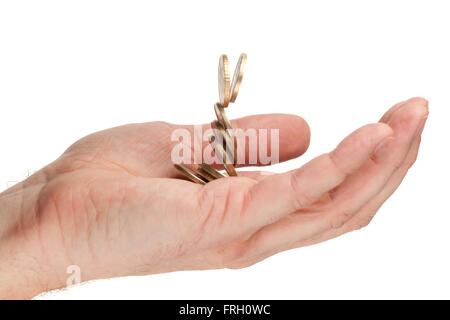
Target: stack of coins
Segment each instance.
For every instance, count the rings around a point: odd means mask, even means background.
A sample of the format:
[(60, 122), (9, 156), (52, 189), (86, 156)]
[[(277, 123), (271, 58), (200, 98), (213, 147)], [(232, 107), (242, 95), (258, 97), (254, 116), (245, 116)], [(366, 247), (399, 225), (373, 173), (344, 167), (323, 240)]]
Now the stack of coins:
[(235, 139), (233, 135), (233, 129), (224, 110), (228, 107), (230, 102), (235, 103), (243, 77), (247, 56), (244, 52), (240, 56), (236, 66), (232, 81), (230, 81), (230, 71), (228, 59), (226, 55), (222, 55), (219, 60), (218, 73), (219, 102), (215, 103), (214, 108), (217, 120), (211, 122), (211, 128), (214, 129), (214, 135), (211, 136), (210, 142), (214, 149), (216, 157), (224, 168), (227, 174), (221, 172), (206, 163), (202, 163), (195, 171), (181, 164), (174, 165), (184, 176), (195, 183), (204, 184), (217, 179), (229, 176), (237, 176), (235, 165), (237, 161)]

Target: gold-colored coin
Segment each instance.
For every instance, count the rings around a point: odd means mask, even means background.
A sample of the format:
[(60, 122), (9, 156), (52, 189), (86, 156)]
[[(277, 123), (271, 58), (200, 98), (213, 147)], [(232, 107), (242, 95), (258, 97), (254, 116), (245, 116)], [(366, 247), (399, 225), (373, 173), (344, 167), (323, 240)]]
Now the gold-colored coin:
[(224, 129), (231, 134), (232, 127), (230, 121), (229, 121), (224, 109), (223, 105), (219, 104), (221, 103), (216, 103), (214, 106), (214, 108), (217, 119)]
[[(234, 154), (233, 156), (234, 160), (234, 164), (236, 164), (237, 160), (237, 148), (234, 137), (233, 133), (233, 129), (224, 109), (221, 105), (220, 103), (216, 103), (214, 106), (216, 117), (218, 121), (226, 132), (227, 134), (223, 137), (228, 137), (232, 140), (232, 144), (229, 143), (228, 145), (233, 145)], [(212, 122), (213, 126), (214, 122)], [(221, 128), (216, 128), (219, 129)]]
[(200, 169), (201, 169), (217, 179), (226, 177), (226, 175), (225, 175), (211, 166), (205, 163), (203, 163), (200, 165)]
[(222, 163), (229, 176), (237, 176), (237, 174), (233, 165), (227, 161), (227, 156), (223, 146), (219, 141), (219, 139), (216, 139), (214, 135), (210, 137), (210, 142), (213, 143), (215, 152), (219, 159), (219, 161), (222, 161)]
[[(237, 157), (236, 150), (236, 145), (232, 126), (225, 112), (225, 108), (232, 102), (236, 100), (243, 77), (247, 56), (244, 52), (240, 56), (233, 75), (232, 83), (230, 83), (230, 75), (229, 62), (226, 55), (222, 55), (219, 60), (218, 73), (219, 102), (214, 105), (214, 109), (216, 114), (217, 119), (211, 123), (211, 127), (215, 130), (214, 135), (210, 137), (210, 142), (214, 149), (217, 158), (224, 167), (229, 176), (238, 176), (234, 166)], [(228, 176), (205, 163), (203, 163), (194, 171), (181, 164), (174, 164), (175, 168), (185, 177), (194, 182), (203, 185), (211, 181)]]
[(224, 127), (222, 125), (219, 121), (216, 120), (211, 123), (211, 128), (212, 128), (218, 131), (219, 135), (218, 137), (216, 134), (216, 138), (220, 138), (225, 149), (230, 159), (233, 159), (233, 164), (236, 164), (237, 160), (237, 150), (235, 142), (234, 144), (234, 139), (228, 134), (232, 132), (230, 131), (225, 131)]
[(219, 60), (218, 73), (218, 79), (219, 97), (220, 103), (225, 107), (227, 107), (229, 103), (230, 99), (230, 76), (229, 63), (228, 59), (226, 55), (222, 55)]
[(215, 177), (211, 175), (200, 167), (200, 168), (197, 169), (197, 174), (204, 178), (205, 179), (209, 182), (214, 180), (216, 179)]
[(234, 72), (233, 79), (231, 85), (231, 93), (230, 102), (234, 103), (237, 97), (239, 91), (240, 85), (242, 81), (245, 69), (246, 62), (247, 58), (247, 55), (243, 52), (240, 56)]
[(179, 170), (183, 175), (192, 181), (199, 184), (206, 184), (207, 181), (204, 180), (196, 175), (195, 172), (184, 166), (180, 164), (174, 164), (175, 168)]

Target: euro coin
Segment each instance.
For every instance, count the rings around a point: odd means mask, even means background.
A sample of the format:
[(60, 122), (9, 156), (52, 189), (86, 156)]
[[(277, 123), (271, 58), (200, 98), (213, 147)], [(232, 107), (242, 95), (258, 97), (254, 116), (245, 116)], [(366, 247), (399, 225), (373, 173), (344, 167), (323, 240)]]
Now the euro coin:
[(217, 179), (226, 177), (225, 175), (211, 166), (205, 163), (201, 163), (199, 171), (201, 169)]
[(221, 104), (225, 107), (227, 107), (229, 103), (230, 99), (230, 77), (229, 64), (228, 59), (226, 55), (222, 55), (219, 60), (218, 73), (218, 80), (219, 96), (219, 100)]
[(225, 131), (224, 127), (222, 125), (219, 121), (216, 120), (211, 123), (211, 127), (216, 130), (215, 134), (217, 134), (216, 137), (217, 138), (221, 139), (223, 145), (230, 159), (233, 159), (233, 164), (235, 164), (237, 160), (237, 150), (235, 142), (234, 144), (234, 140), (230, 135), (231, 131)]
[(209, 182), (217, 179), (215, 177), (211, 175), (200, 167), (200, 168), (197, 169), (197, 174), (204, 178), (205, 179)]
[(224, 108), (222, 104), (221, 103), (217, 103), (214, 105), (214, 109), (216, 116), (216, 117), (219, 122), (223, 127), (223, 128), (229, 132), (231, 132), (232, 128), (230, 121), (229, 121)]
[(185, 177), (194, 182), (200, 184), (206, 184), (207, 181), (204, 180), (196, 175), (195, 172), (184, 166), (180, 164), (174, 164), (175, 168), (179, 170)]
[(244, 74), (247, 57), (248, 56), (244, 53), (243, 52), (240, 56), (234, 72), (233, 79), (231, 85), (231, 93), (230, 102), (234, 103), (237, 97), (239, 90), (243, 77)]
[(219, 142), (220, 139), (218, 139), (214, 136), (211, 136), (210, 141), (214, 146), (214, 150), (218, 159), (224, 167), (229, 176), (237, 176), (237, 174), (234, 167), (232, 163), (231, 164), (227, 158), (226, 152), (225, 150), (222, 142)]

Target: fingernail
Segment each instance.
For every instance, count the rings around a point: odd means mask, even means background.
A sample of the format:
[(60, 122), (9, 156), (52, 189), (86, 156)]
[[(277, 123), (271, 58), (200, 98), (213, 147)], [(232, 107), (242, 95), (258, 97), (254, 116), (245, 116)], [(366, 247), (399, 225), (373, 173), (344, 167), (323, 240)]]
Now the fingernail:
[(389, 142), (395, 138), (393, 136), (389, 136), (389, 137), (383, 139), (376, 147), (373, 152), (374, 153), (375, 153), (379, 150)]
[(414, 135), (414, 139), (415, 139), (420, 135), (422, 134), (427, 118), (428, 117), (426, 117), (422, 119), (419, 123), (417, 127)]

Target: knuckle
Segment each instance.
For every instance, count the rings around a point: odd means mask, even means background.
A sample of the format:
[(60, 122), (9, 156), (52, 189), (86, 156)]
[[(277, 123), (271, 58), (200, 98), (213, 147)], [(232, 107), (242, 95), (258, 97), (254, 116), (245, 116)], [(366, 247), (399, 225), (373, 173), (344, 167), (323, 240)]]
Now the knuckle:
[(373, 215), (369, 215), (369, 216), (362, 217), (357, 220), (355, 224), (354, 224), (352, 229), (356, 231), (357, 230), (359, 230), (368, 226), (372, 220), (373, 219)]
[(236, 270), (241, 269), (247, 268), (257, 263), (257, 261), (246, 261), (244, 262), (233, 262), (229, 264), (226, 265), (225, 268), (230, 269)]
[(403, 164), (403, 159), (399, 160), (398, 160), (393, 163), (393, 167), (394, 171), (397, 171), (401, 169)]
[(218, 250), (214, 256), (215, 263), (218, 268), (239, 269), (247, 267), (252, 264), (248, 264), (249, 260), (247, 257), (248, 253), (248, 249), (243, 242), (239, 242), (241, 243), (236, 243), (219, 250)]
[(346, 210), (340, 213), (334, 217), (330, 220), (330, 228), (333, 229), (339, 229), (343, 227), (346, 223), (352, 216), (353, 215), (352, 212)]
[(413, 166), (417, 159), (417, 154), (416, 156), (408, 161), (407, 161), (406, 165), (406, 169), (408, 170)]
[[(409, 169), (413, 166), (416, 161), (418, 157), (418, 145), (417, 148), (415, 151), (414, 155), (408, 159), (406, 164), (406, 168)], [(418, 139), (420, 140), (420, 136)], [(419, 142), (420, 144), (420, 141)]]
[(300, 180), (299, 182), (300, 177), (298, 173), (294, 172), (290, 175), (289, 181), (290, 185), (290, 187), (294, 195), (295, 203), (295, 208), (296, 210), (307, 207), (309, 205), (313, 203), (314, 201), (305, 191), (298, 187), (300, 184)]
[(428, 100), (422, 97), (414, 97), (409, 100), (409, 102), (412, 104), (414, 104), (428, 108)]
[(331, 165), (335, 171), (344, 176), (349, 175), (351, 172), (352, 171), (346, 168), (342, 168), (341, 164), (340, 166), (340, 161), (337, 157), (335, 153), (336, 152), (331, 152), (327, 154), (329, 156), (327, 157)]

